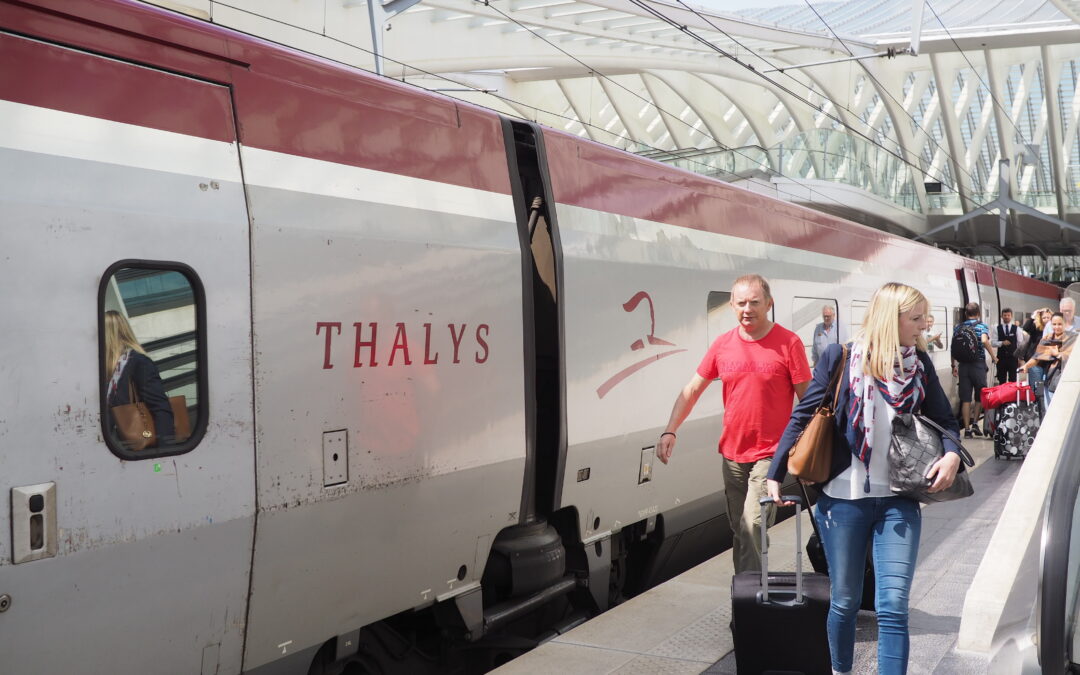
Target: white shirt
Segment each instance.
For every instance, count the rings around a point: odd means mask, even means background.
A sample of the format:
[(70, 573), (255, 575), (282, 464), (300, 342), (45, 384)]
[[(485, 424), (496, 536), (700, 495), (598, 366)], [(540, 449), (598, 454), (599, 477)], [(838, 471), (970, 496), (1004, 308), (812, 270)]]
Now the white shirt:
[(838, 325), (835, 319), (830, 328), (826, 328), (824, 322), (818, 323), (815, 328), (813, 337), (812, 356), (812, 365), (815, 365), (828, 346), (828, 345), (838, 343)]
[(892, 422), (897, 412), (890, 406), (883, 396), (874, 396), (875, 419), (870, 466), (870, 493), (864, 491), (867, 472), (866, 468), (860, 460), (852, 455), (851, 466), (824, 485), (823, 491), (832, 498), (849, 500), (876, 497), (889, 497), (893, 495), (889, 487), (889, 466), (888, 455), (891, 442)]

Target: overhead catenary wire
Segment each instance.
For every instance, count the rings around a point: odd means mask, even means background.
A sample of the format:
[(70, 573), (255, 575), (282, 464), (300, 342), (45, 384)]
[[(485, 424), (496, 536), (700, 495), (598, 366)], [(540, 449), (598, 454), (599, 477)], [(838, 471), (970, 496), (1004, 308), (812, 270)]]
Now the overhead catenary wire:
[[(915, 125), (926, 133), (928, 139), (936, 146), (971, 180), (973, 185), (978, 182), (970, 172), (934, 139), (932, 134), (920, 124), (914, 117), (873, 74), (866, 64), (859, 61), (859, 65), (877, 86), (878, 90), (883, 92), (890, 97)], [(1024, 137), (1022, 133), (1012, 120), (1009, 113), (993, 95), (991, 90), (950, 32), (928, 0), (925, 5), (930, 8), (955, 47), (961, 54), (973, 72), (987, 91), (992, 103), (999, 107), (1023, 141)], [(844, 48), (849, 54), (855, 55), (850, 48), (812, 4), (810, 0), (803, 1), (829, 32)], [(969, 201), (976, 205), (971, 210), (975, 212), (982, 211), (986, 213), (992, 212), (989, 206), (993, 201), (982, 204), (977, 204), (969, 197)], [(946, 109), (942, 102), (943, 90), (942, 83), (938, 83), (937, 94), (943, 115)], [(1013, 223), (1013, 227), (1026, 236), (1028, 232), (1017, 223)]]
[[(443, 74), (431, 72), (417, 66), (390, 57), (383, 54), (382, 58), (386, 61), (426, 76), (453, 84), (461, 91), (469, 91), (490, 96), (519, 109), (530, 109), (549, 116), (580, 124), (614, 138), (664, 154), (673, 155), (673, 151), (655, 147), (636, 139), (616, 133), (576, 117), (572, 117), (545, 109), (534, 104), (516, 100), (491, 90), (478, 87), (466, 81), (460, 81)], [(335, 37), (300, 28), (304, 32), (315, 34), (324, 39), (375, 56), (375, 51)], [(775, 191), (779, 195), (798, 197), (802, 196), (785, 190), (780, 186), (751, 177), (749, 181), (763, 185)], [(703, 135), (717, 143), (720, 151), (736, 153), (754, 162), (759, 161), (737, 149), (726, 147), (710, 135), (699, 131)], [(847, 206), (841, 202), (792, 178), (791, 181), (798, 183), (809, 192), (828, 199), (841, 206)], [(275, 17), (250, 12), (268, 21), (293, 28), (297, 28)], [(687, 157), (679, 159), (711, 171), (713, 166)], [(320, 55), (321, 58), (352, 68), (359, 68), (354, 64), (327, 56)], [(406, 80), (402, 77), (399, 81), (406, 85), (429, 91), (434, 90)], [(663, 110), (653, 102), (645, 99), (652, 106), (686, 125), (685, 121)], [(246, 12), (240, 8), (218, 1), (217, 5)], [(587, 64), (579, 61), (584, 67), (588, 68)]]
[[(644, 97), (589, 65), (579, 58), (571, 54), (535, 30), (503, 11), (488, 0), (473, 0), (482, 4), (536, 37), (540, 39), (584, 68), (590, 73), (596, 75), (626, 91), (654, 108), (661, 114), (684, 125), (716, 143), (719, 149), (737, 154), (756, 163), (757, 159), (743, 152), (739, 149), (726, 146), (710, 134), (685, 121), (680, 117), (669, 112), (650, 99)], [(842, 207), (846, 208), (846, 204), (830, 196), (815, 190), (808, 185), (794, 178), (777, 171), (780, 176), (792, 181), (811, 192), (827, 198)], [(708, 41), (701, 37), (695, 36), (699, 40), (711, 45)], [(778, 187), (770, 183), (769, 186), (777, 189), (778, 193), (782, 192)], [(672, 152), (664, 150), (652, 148), (661, 152)], [(784, 194), (792, 195), (793, 193), (784, 192)]]
[[(927, 174), (921, 167), (845, 121), (836, 115), (832, 114), (756, 69), (753, 65), (745, 62), (703, 37), (697, 34), (687, 26), (679, 23), (649, 5), (643, 0), (628, 0), (631, 3), (689, 36), (773, 85), (785, 93), (809, 106), (850, 131), (921, 174)], [(954, 162), (970, 179), (974, 178), (960, 163)], [(764, 58), (744, 46), (742, 47), (767, 63)], [(942, 147), (943, 153), (951, 157)], [(839, 106), (855, 115), (849, 109)], [(839, 105), (830, 99), (834, 106)]]
[[(704, 21), (711, 27), (748, 52), (768, 65), (770, 69), (777, 71), (791, 79), (801, 86), (806, 86), (809, 91), (816, 91), (811, 87), (800, 81), (788, 72), (789, 68), (778, 66), (761, 55), (718, 26), (707, 17), (692, 6), (681, 0), (675, 0), (681, 5), (696, 15)], [(845, 111), (855, 118), (862, 118), (859, 114), (841, 103), (825, 96), (823, 91), (820, 95), (833, 106)], [(944, 183), (943, 176), (935, 176), (922, 168), (908, 161), (902, 160), (911, 167), (916, 169), (921, 173), (928, 176), (936, 178)], [(927, 138), (931, 142), (948, 157), (952, 159), (947, 150), (937, 142), (930, 133), (927, 133)], [(852, 50), (833, 32), (834, 38), (841, 43), (851, 56), (854, 56)], [(846, 128), (856, 131), (853, 127), (834, 117), (830, 116), (828, 117), (841, 124)], [(888, 152), (889, 150), (875, 140), (864, 135), (862, 136)], [(824, 110), (816, 106), (811, 101), (805, 100), (809, 105), (823, 114), (826, 114)], [(900, 104), (900, 107), (912, 120), (921, 130), (922, 128), (906, 110)], [(770, 78), (765, 77), (764, 73), (757, 73), (768, 81), (773, 82)], [(880, 87), (880, 83), (875, 79), (875, 83)], [(860, 64), (866, 69), (866, 65)]]
[(1021, 129), (1015, 124), (1009, 111), (994, 95), (987, 82), (984, 81), (972, 62), (956, 40), (943, 21), (928, 0), (926, 0), (926, 5), (931, 11), (954, 46), (959, 52), (967, 63), (969, 67), (981, 84), (986, 90), (991, 101), (1004, 115), (1018, 135), (1021, 141), (1025, 143), (1029, 143)]
[[(934, 138), (932, 133), (918, 122), (912, 114), (892, 94), (876, 77), (866, 65), (860, 62), (859, 64), (876, 85), (878, 90), (886, 93), (908, 117), (914, 125), (925, 133), (928, 140), (958, 167), (966, 175), (973, 185), (979, 182), (972, 173)], [(1017, 127), (1007, 109), (993, 95), (991, 88), (982, 79), (977, 70), (960, 46), (953, 37), (928, 0), (925, 5), (930, 8), (952, 42), (968, 64), (972, 71), (986, 90), (992, 104), (998, 107), (1005, 115), (1010, 124), (1019, 135), (1021, 141), (1025, 142), (1023, 132)], [(808, 0), (804, 0), (807, 6), (816, 16), (837, 41), (852, 55), (853, 52), (827, 21)], [(939, 82), (936, 88), (940, 106), (944, 115), (945, 107), (942, 101), (943, 91), (943, 85)]]

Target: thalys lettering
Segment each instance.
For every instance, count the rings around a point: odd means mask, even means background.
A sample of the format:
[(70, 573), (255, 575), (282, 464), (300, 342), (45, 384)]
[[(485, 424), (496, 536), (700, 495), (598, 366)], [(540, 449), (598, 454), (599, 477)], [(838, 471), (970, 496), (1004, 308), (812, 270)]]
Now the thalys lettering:
[(489, 324), (481, 323), (471, 327), (466, 323), (435, 324), (427, 323), (410, 326), (405, 323), (353, 322), (353, 339), (342, 335), (343, 322), (318, 321), (315, 327), (315, 335), (324, 337), (323, 369), (335, 368), (333, 356), (335, 343), (340, 350), (342, 342), (346, 340), (352, 348), (352, 368), (369, 367), (456, 364), (467, 362), (483, 364), (488, 360), (490, 351), (487, 339), (491, 333)]

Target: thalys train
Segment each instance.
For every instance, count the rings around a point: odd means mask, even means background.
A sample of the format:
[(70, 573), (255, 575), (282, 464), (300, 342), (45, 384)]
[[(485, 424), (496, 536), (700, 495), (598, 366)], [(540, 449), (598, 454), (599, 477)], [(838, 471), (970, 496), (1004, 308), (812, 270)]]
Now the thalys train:
[[(653, 449), (675, 399), (714, 337), (736, 325), (726, 302), (733, 279), (752, 271), (772, 280), (775, 319), (809, 341), (824, 304), (836, 309), (843, 339), (858, 326), (873, 289), (893, 279), (924, 291), (947, 341), (964, 301), (980, 301), (988, 318), (1006, 305), (1021, 313), (1055, 302), (1058, 288), (822, 214), (147, 5), (116, 0), (0, 1), (0, 313), (5, 317), (0, 374), (0, 660), (2, 673), (303, 673), (480, 672), (721, 551), (728, 536), (717, 447), (723, 404), (719, 387), (709, 388), (681, 430), (673, 463), (659, 466)], [(115, 425), (106, 391), (104, 313), (120, 312), (159, 371), (164, 390), (189, 416), (190, 430), (136, 451)], [(934, 361), (948, 384), (948, 353), (939, 350)]]

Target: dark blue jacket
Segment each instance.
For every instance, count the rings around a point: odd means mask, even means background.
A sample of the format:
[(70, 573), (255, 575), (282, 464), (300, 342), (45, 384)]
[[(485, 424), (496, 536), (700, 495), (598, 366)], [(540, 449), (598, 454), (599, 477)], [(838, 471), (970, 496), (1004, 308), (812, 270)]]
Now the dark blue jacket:
[[(783, 482), (787, 474), (787, 461), (790, 450), (824, 398), (833, 372), (842, 355), (842, 346), (837, 343), (828, 346), (815, 368), (813, 377), (804, 396), (794, 408), (789, 422), (774, 454), (767, 478)], [(849, 379), (849, 361), (845, 363), (838, 400), (835, 406), (835, 420), (837, 427), (834, 440), (829, 480), (837, 476), (850, 466), (852, 459), (851, 445), (855, 442), (854, 431), (848, 422), (851, 394)], [(927, 379), (919, 412), (958, 436), (959, 428), (951, 406), (943, 390), (931, 359), (927, 353), (920, 351), (916, 354), (922, 361)], [(945, 436), (943, 443), (946, 451), (959, 452), (958, 445), (951, 439)], [(874, 450), (888, 452), (887, 448)], [(965, 469), (962, 461), (960, 470)]]
[(145, 403), (154, 420), (154, 425), (159, 445), (163, 442), (170, 442), (175, 436), (173, 413), (156, 365), (150, 357), (133, 350), (121, 374), (116, 392), (110, 396), (108, 402), (110, 407), (129, 403), (129, 383), (133, 383), (138, 399)]

